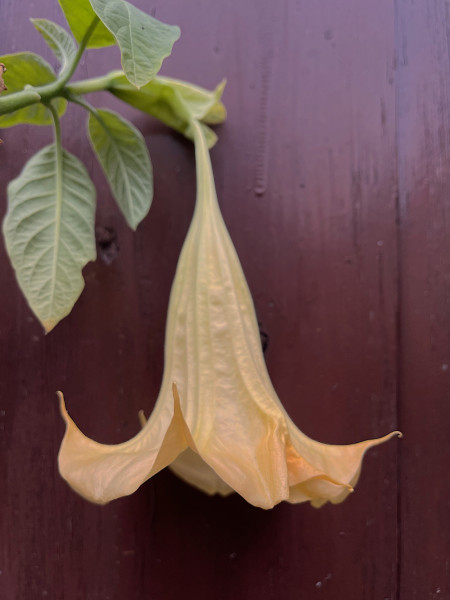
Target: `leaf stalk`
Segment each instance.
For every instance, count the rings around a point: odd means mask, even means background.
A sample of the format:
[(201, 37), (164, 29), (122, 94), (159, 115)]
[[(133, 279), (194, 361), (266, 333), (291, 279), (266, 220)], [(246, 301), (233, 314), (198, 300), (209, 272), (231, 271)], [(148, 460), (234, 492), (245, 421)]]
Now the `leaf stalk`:
[(99, 22), (99, 17), (95, 16), (92, 21), (84, 36), (72, 61), (67, 67), (67, 69), (63, 69), (60, 74), (58, 81), (62, 89), (68, 81), (69, 81), (76, 69), (86, 48), (86, 46), (96, 27)]

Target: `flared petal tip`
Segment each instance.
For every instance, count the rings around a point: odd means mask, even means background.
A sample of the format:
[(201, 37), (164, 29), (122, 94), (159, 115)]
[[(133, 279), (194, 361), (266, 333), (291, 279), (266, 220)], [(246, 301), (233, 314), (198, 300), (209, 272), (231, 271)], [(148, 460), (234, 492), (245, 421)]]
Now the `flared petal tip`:
[(65, 422), (67, 424), (70, 418), (67, 411), (65, 404), (64, 396), (62, 392), (57, 390), (56, 394), (58, 398), (59, 402), (59, 406), (61, 415)]
[(403, 434), (400, 430), (395, 430), (382, 437), (371, 440), (367, 440), (367, 442), (363, 442), (363, 444), (367, 444), (367, 449), (376, 445), (379, 445), (387, 441), (388, 441), (396, 436), (398, 438), (403, 438)]

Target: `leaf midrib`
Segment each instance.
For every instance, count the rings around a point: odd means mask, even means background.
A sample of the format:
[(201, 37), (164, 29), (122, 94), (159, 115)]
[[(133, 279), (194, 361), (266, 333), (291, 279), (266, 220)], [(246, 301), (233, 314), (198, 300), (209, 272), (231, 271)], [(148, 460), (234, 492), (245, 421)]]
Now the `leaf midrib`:
[(132, 57), (134, 79), (135, 85), (137, 81), (136, 66), (135, 56), (134, 54), (133, 39), (131, 23), (131, 17), (130, 10), (129, 6), (127, 2), (124, 2), (128, 15), (128, 22), (130, 38), (130, 45)]
[(127, 203), (132, 219), (133, 227), (134, 225), (134, 220), (135, 216), (134, 205), (131, 198), (130, 184), (128, 175), (127, 174), (127, 170), (122, 158), (117, 142), (102, 118), (98, 110), (96, 117), (98, 122), (101, 126), (110, 140), (111, 141), (111, 145), (115, 152), (118, 157), (120, 168), (122, 174), (125, 182)]
[(50, 314), (53, 314), (54, 310), (54, 303), (56, 284), (56, 279), (60, 240), (61, 224), (63, 189), (63, 151), (55, 145), (54, 149), (55, 155), (55, 184), (56, 188), (55, 201), (55, 225), (54, 246), (52, 272), (51, 282), (50, 309)]
[(54, 49), (55, 56), (60, 60), (61, 69), (64, 69), (68, 62), (69, 58), (65, 48), (59, 39), (55, 36), (54, 31), (44, 27), (41, 31), (45, 32), (52, 41), (54, 45), (59, 51), (59, 57)]

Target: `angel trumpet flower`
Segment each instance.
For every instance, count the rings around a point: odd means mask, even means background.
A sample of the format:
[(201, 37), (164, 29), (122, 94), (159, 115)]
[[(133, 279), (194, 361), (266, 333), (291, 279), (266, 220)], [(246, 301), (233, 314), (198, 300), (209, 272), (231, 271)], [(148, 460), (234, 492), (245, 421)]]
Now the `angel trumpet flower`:
[(144, 482), (168, 464), (183, 479), (206, 492), (226, 495), (234, 490), (254, 506), (270, 508), (281, 501), (297, 502), (310, 501), (317, 507), (328, 501), (336, 503), (345, 499), (357, 481), (365, 450), (390, 438), (395, 432), (381, 438), (343, 446), (327, 445), (311, 440), (300, 431), (287, 415), (270, 381), (262, 354), (260, 336), (252, 299), (237, 255), (222, 218), (217, 200), (209, 154), (201, 126), (193, 120), (192, 127), (195, 142), (197, 171), (197, 199), (193, 219), (181, 253), (171, 293), (166, 330), (164, 375), (159, 396), (151, 416), (137, 435), (127, 442), (116, 445), (99, 444), (82, 434), (67, 413), (61, 395), (61, 410), (67, 426), (59, 455), (59, 472), (76, 491), (90, 501), (102, 504), (135, 491)]

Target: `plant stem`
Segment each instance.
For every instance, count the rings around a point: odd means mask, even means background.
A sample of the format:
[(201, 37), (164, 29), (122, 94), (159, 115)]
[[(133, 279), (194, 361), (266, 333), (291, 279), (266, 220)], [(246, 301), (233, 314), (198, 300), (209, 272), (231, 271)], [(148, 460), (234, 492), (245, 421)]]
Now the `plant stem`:
[(32, 87), (0, 97), (0, 116), (45, 100), (47, 102), (56, 97), (61, 96), (65, 97), (67, 93), (81, 95), (97, 91), (108, 90), (115, 79), (123, 75), (123, 71), (117, 70), (109, 73), (103, 76), (75, 82), (61, 88), (59, 80), (50, 83), (43, 86)]
[[(0, 98), (0, 116), (31, 105), (41, 102), (48, 103), (55, 97), (64, 95), (65, 86), (72, 76), (79, 62), (89, 40), (94, 30), (98, 23), (99, 19), (96, 15), (84, 36), (72, 61), (65, 71), (64, 70), (56, 80), (42, 86), (25, 86), (24, 90), (9, 94)], [(79, 90), (77, 93), (88, 93)], [(100, 90), (106, 88), (96, 88)]]
[(72, 61), (68, 66), (66, 70), (61, 72), (58, 81), (60, 85), (62, 89), (70, 79), (79, 63), (83, 53), (90, 38), (93, 32), (99, 21), (99, 17), (96, 15), (92, 21), (84, 36)]
[(91, 104), (81, 98), (78, 97), (74, 95), (71, 94), (66, 96), (68, 100), (75, 104), (77, 104), (82, 107), (92, 114), (97, 118), (99, 118), (97, 111)]
[(57, 150), (61, 155), (62, 151), (61, 131), (60, 120), (57, 111), (50, 101), (46, 106), (50, 111), (52, 115), (54, 124), (54, 133), (55, 143)]
[(71, 95), (67, 97), (68, 100), (82, 107), (86, 110), (92, 115), (93, 115), (98, 122), (104, 129), (106, 135), (111, 139), (111, 134), (103, 119), (98, 112), (95, 107), (83, 99), (79, 97)]
[(21, 91), (4, 96), (0, 100), (0, 115), (9, 113), (41, 101), (41, 97), (34, 87), (33, 89), (25, 89)]
[(100, 91), (108, 90), (116, 78), (123, 76), (123, 71), (119, 70), (115, 70), (103, 76), (92, 78), (71, 83), (64, 88), (64, 96), (71, 95), (83, 95), (89, 93)]
[(218, 210), (218, 204), (213, 172), (212, 169), (210, 154), (204, 133), (198, 120), (191, 117), (190, 123), (190, 127), (192, 131), (194, 141), (197, 182), (197, 198), (202, 199), (201, 204), (196, 202), (195, 211), (199, 211), (208, 206)]

